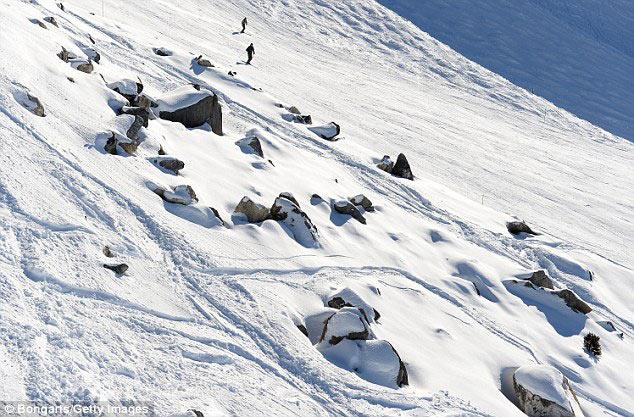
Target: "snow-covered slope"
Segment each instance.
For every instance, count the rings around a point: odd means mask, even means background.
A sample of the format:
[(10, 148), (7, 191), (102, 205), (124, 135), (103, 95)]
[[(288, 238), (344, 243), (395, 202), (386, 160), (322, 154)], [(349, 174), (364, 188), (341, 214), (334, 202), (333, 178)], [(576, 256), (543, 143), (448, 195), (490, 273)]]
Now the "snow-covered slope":
[(632, 81), (634, 70), (634, 3), (628, 0), (515, 0), (511, 2), (502, 0), (433, 0), (423, 1), (401, 0), (379, 0), (379, 2), (410, 20), (423, 30), (470, 59), (507, 78), (512, 82), (617, 135), (634, 140), (634, 89)]
[[(70, 0), (63, 11), (52, 1), (0, 1), (0, 378), (0, 400), (150, 403), (160, 416), (195, 408), (208, 415), (470, 415), (519, 416), (509, 378), (515, 368), (532, 363), (551, 364), (571, 382), (586, 416), (632, 416), (634, 313), (632, 307), (634, 226), (630, 219), (634, 204), (633, 145), (581, 120), (472, 63), (374, 1), (178, 1), (129, 2)], [(385, 368), (356, 373), (328, 361), (312, 338), (306, 338), (296, 325), (318, 323), (329, 297), (347, 286), (381, 314), (377, 320), (367, 319), (373, 338), (390, 342), (407, 369), (409, 385), (380, 384)], [(125, 100), (103, 83), (139, 77), (150, 96), (160, 98), (190, 82), (217, 93), (223, 106), (224, 136), (160, 119), (150, 120), (135, 156), (111, 156), (102, 149), (110, 131), (120, 131), (130, 116), (115, 115)], [(269, 207), (281, 192), (291, 192), (318, 230), (318, 245), (298, 244), (296, 230), (274, 220), (251, 225), (232, 212), (244, 195)], [(537, 269), (546, 269), (558, 289), (569, 288), (593, 308), (590, 314), (575, 313), (548, 290), (525, 287), (522, 281)], [(274, 104), (296, 105), (318, 125), (334, 121), (341, 125), (341, 140), (329, 143)], [(332, 202), (362, 193), (372, 201), (376, 210), (364, 213), (367, 225), (332, 210)], [(400, 151), (408, 155), (415, 181), (393, 177), (374, 166), (385, 153), (395, 158)], [(92, 74), (81, 73), (55, 56), (63, 47), (82, 58), (93, 48), (102, 55)], [(186, 206), (165, 202), (151, 190), (190, 184), (199, 202)], [(516, 239), (504, 227), (514, 215), (525, 219), (542, 235)], [(178, 176), (158, 168), (155, 161), (159, 148), (186, 163)], [(590, 331), (600, 336), (604, 355), (597, 360), (582, 349), (582, 337)], [(264, 159), (237, 144), (254, 135), (260, 137)], [(38, 117), (25, 107), (27, 91), (44, 105), (46, 117)], [(248, 43), (257, 48), (253, 66), (242, 65)], [(130, 267), (118, 276), (101, 265), (123, 262)], [(31, 23), (53, 15), (60, 27)], [(250, 19), (247, 34), (237, 34), (244, 14)], [(194, 59), (202, 54), (216, 66), (203, 68)], [(171, 57), (154, 54), (157, 46), (171, 50)], [(382, 350), (376, 363), (393, 364)], [(227, 225), (222, 226), (208, 207), (214, 207)], [(104, 245), (110, 246), (114, 258), (104, 256)]]

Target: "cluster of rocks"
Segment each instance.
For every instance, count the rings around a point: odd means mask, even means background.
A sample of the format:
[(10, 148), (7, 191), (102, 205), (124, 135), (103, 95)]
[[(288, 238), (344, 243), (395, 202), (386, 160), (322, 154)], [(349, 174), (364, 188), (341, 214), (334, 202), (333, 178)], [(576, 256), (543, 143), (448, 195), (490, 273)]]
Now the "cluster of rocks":
[(411, 168), (407, 159), (403, 153), (400, 153), (397, 158), (396, 163), (394, 163), (388, 155), (385, 155), (377, 165), (378, 168), (399, 178), (404, 178), (409, 180), (413, 180), (414, 178)]
[[(55, 18), (51, 16), (48, 16), (43, 18), (44, 21), (56, 27), (59, 27), (59, 25)], [(34, 24), (38, 24), (37, 25), (44, 29), (48, 29), (47, 27), (41, 20), (33, 18), (29, 20)]]
[[(104, 268), (112, 271), (118, 276), (123, 275), (129, 268), (128, 264), (122, 263), (104, 263), (103, 266)], [(104, 255), (108, 258), (115, 258), (116, 256), (109, 246), (105, 245), (102, 251)]]
[(592, 308), (571, 290), (565, 288), (563, 289), (556, 289), (553, 281), (544, 270), (540, 270), (533, 272), (529, 278), (522, 280), (518, 280), (516, 279), (507, 281), (508, 283), (516, 285), (523, 285), (528, 288), (535, 290), (543, 291), (551, 295), (561, 298), (569, 308), (578, 313), (587, 314), (591, 312)]
[(347, 369), (355, 372), (361, 377), (375, 383), (390, 386), (394, 385), (400, 387), (408, 384), (408, 375), (407, 370), (399, 355), (389, 342), (377, 339), (372, 329), (372, 325), (381, 317), (378, 311), (350, 288), (345, 288), (327, 298), (324, 309), (305, 317), (302, 322), (296, 323), (300, 331), (307, 336), (320, 352), (328, 359)]
[(360, 194), (345, 200), (340, 200), (333, 202), (332, 206), (335, 211), (341, 214), (348, 215), (363, 224), (368, 223), (362, 212), (373, 212), (374, 208), (372, 202), (362, 194)]
[[(65, 62), (70, 64), (73, 68), (85, 73), (89, 74), (93, 72), (94, 68), (91, 56), (86, 59), (80, 58), (73, 52), (66, 50), (62, 45), (62, 49), (57, 55), (61, 60)], [(98, 56), (95, 50), (94, 56)]]
[(300, 207), (300, 205), (291, 193), (285, 192), (279, 194), (270, 208), (255, 202), (245, 195), (233, 211), (237, 214), (246, 218), (249, 223), (260, 223), (269, 219), (277, 221), (285, 225), (293, 235), (294, 239), (303, 246), (308, 247), (315, 247), (319, 246), (319, 234), (317, 229), (308, 216)]

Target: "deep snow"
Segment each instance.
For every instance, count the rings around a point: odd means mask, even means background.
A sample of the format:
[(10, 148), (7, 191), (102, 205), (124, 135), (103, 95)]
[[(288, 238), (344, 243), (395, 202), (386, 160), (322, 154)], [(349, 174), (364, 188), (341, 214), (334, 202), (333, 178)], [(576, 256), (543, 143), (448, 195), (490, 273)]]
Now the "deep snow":
[[(372, 1), (327, 2), (318, 0), (258, 1), (103, 2), (96, 0), (68, 0), (64, 13), (51, 1), (1, 1), (0, 30), (0, 365), (1, 399), (41, 401), (146, 401), (156, 405), (159, 416), (196, 407), (207, 415), (470, 415), (521, 416), (509, 391), (509, 372), (532, 362), (552, 365), (571, 381), (586, 416), (632, 416), (634, 315), (632, 309), (634, 227), (630, 220), (634, 199), (632, 144), (578, 119), (458, 55), (385, 8)], [(399, 388), (366, 381), (391, 366), (357, 374), (329, 362), (295, 324), (323, 310), (326, 298), (348, 286), (381, 314), (372, 333), (393, 345), (408, 369), (410, 386)], [(190, 129), (169, 121), (151, 120), (136, 156), (107, 156), (99, 139), (125, 122), (113, 112), (124, 100), (105, 85), (99, 74), (108, 82), (140, 77), (148, 94), (158, 98), (192, 82), (217, 93), (223, 106), (225, 136), (216, 136), (207, 127)], [(271, 219), (253, 226), (232, 212), (244, 195), (269, 207), (281, 192), (291, 192), (319, 231), (319, 247), (307, 248), (296, 241), (292, 230)], [(593, 307), (588, 316), (572, 312), (560, 299), (509, 283), (545, 268), (558, 288), (570, 288)], [(342, 140), (328, 143), (301, 124), (287, 121), (287, 111), (274, 104), (296, 105), (319, 126), (334, 121), (342, 126)], [(332, 203), (362, 193), (376, 206), (364, 225), (331, 209)], [(62, 46), (84, 58), (86, 48), (95, 47), (103, 57), (92, 75), (79, 72), (56, 57)], [(392, 177), (374, 166), (385, 153), (394, 157), (402, 151), (407, 155), (416, 179), (411, 181)], [(199, 201), (187, 206), (165, 202), (148, 187), (149, 182), (165, 187), (192, 185)], [(178, 176), (159, 170), (153, 162), (159, 147), (186, 163)], [(514, 238), (504, 226), (515, 215), (525, 219), (541, 236)], [(590, 331), (600, 336), (604, 354), (598, 361), (582, 350), (583, 335)], [(17, 100), (28, 90), (45, 104), (47, 117), (36, 117)], [(236, 143), (257, 132), (265, 156), (244, 152)], [(28, 21), (53, 14), (61, 26), (44, 29)], [(258, 50), (252, 66), (239, 65), (251, 41)], [(125, 261), (130, 269), (119, 277), (101, 265)], [(217, 66), (206, 70), (192, 63), (201, 53)], [(245, 11), (250, 22), (246, 35), (236, 34)], [(166, 58), (153, 53), (158, 46), (174, 53)], [(102, 254), (104, 244), (113, 249), (114, 259)], [(218, 221), (209, 207), (217, 209), (227, 227)]]
[(545, 98), (560, 107), (613, 133), (634, 141), (634, 84), (631, 79), (634, 69), (634, 2), (627, 0), (515, 0), (511, 2), (503, 0), (429, 0), (423, 1), (401, 0), (377, 0), (382, 4), (398, 13), (428, 33), (465, 56), (531, 92)]

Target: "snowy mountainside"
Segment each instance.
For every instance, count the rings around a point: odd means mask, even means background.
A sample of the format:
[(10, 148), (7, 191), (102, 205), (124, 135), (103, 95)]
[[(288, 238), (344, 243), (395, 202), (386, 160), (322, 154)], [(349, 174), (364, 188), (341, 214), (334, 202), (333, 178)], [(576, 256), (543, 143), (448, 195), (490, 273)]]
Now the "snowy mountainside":
[[(520, 416), (508, 377), (516, 367), (537, 363), (553, 366), (571, 382), (585, 416), (631, 416), (634, 320), (632, 306), (634, 227), (629, 219), (634, 205), (631, 144), (565, 112), (471, 62), (375, 2), (300, 0), (277, 2), (252, 0), (167, 2), (67, 1), (63, 11), (52, 1), (1, 1), (0, 40), (0, 373), (0, 400), (149, 402), (160, 416), (196, 409), (208, 415), (351, 415)], [(326, 359), (331, 352), (304, 336), (296, 325), (311, 326), (327, 309), (329, 297), (348, 287), (381, 315), (378, 320), (367, 319), (373, 338), (390, 343), (408, 370), (409, 385), (371, 383), (367, 374)], [(108, 155), (104, 141), (131, 117), (116, 114), (126, 101), (103, 82), (139, 78), (150, 97), (161, 98), (191, 82), (217, 94), (223, 109), (223, 136), (160, 119), (150, 120), (135, 155)], [(319, 232), (317, 248), (298, 244), (293, 228), (273, 219), (251, 225), (233, 211), (244, 196), (269, 207), (281, 192), (291, 192)], [(519, 285), (536, 269), (545, 269), (558, 290), (570, 289), (593, 308), (589, 314), (576, 313), (550, 291)], [(275, 104), (296, 105), (318, 125), (336, 121), (344, 138), (330, 143), (289, 118), (289, 112)], [(367, 225), (335, 211), (332, 203), (361, 193), (370, 198), (375, 210), (363, 212)], [(402, 152), (408, 155), (415, 181), (394, 177), (374, 167), (385, 153), (393, 158)], [(199, 202), (189, 205), (169, 204), (152, 190), (191, 185)], [(97, 50), (101, 59), (87, 75), (57, 57), (62, 47), (81, 58)], [(516, 239), (504, 227), (517, 215), (543, 234)], [(155, 165), (158, 149), (186, 163), (177, 176)], [(582, 349), (584, 335), (590, 331), (601, 337), (603, 356), (597, 360)], [(39, 117), (25, 107), (27, 92), (41, 101), (46, 117)], [(265, 157), (260, 157), (240, 144), (256, 134)], [(257, 50), (252, 66), (241, 65), (250, 41)], [(116, 261), (130, 266), (122, 275), (102, 267)], [(201, 54), (216, 66), (208, 69), (196, 63)], [(244, 14), (250, 19), (246, 34), (238, 34)], [(173, 54), (159, 57), (153, 49), (162, 47)], [(224, 227), (208, 207), (216, 208)], [(45, 22), (53, 15), (59, 27)]]
[(627, 0), (604, 1), (600, 0), (521, 0), (510, 2), (497, 0), (429, 1), (395, 0), (378, 1), (414, 23), (423, 30), (470, 59), (503, 76), (512, 82), (607, 130), (630, 140), (634, 140), (634, 120), (631, 75), (634, 71), (634, 3)]

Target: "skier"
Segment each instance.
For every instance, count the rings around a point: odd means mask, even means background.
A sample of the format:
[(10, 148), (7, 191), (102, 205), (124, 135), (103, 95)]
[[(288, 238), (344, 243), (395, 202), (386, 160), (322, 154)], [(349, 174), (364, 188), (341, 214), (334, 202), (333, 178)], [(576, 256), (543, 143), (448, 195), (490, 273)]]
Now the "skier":
[(250, 64), (254, 54), (255, 54), (255, 51), (253, 43), (252, 42), (246, 50), (248, 55), (248, 60), (247, 58), (246, 64)]
[(240, 33), (244, 33), (246, 29), (247, 24), (248, 22), (247, 23), (247, 19), (246, 17), (242, 20), (241, 25), (242, 23), (242, 29)]

